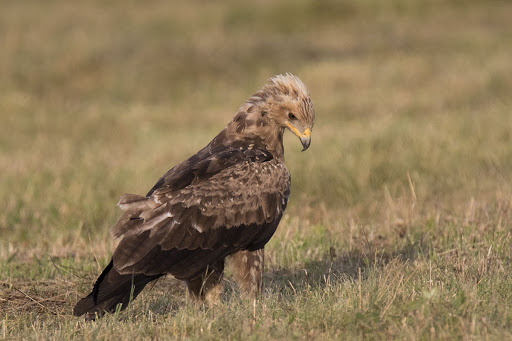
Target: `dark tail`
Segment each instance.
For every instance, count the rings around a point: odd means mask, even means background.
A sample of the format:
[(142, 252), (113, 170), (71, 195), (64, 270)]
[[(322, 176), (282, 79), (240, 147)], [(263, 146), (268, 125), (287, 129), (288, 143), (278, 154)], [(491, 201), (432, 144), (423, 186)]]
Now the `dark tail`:
[(113, 267), (113, 259), (104, 270), (97, 280), (91, 293), (86, 297), (80, 300), (75, 306), (73, 312), (74, 316), (80, 316), (87, 313), (86, 318), (90, 320), (95, 319), (96, 315), (101, 316), (106, 312), (115, 312), (119, 304), (121, 304), (120, 310), (124, 310), (128, 305), (131, 300), (135, 299), (138, 295), (148, 283), (162, 276), (158, 275), (149, 276), (142, 274), (134, 274), (120, 275)]

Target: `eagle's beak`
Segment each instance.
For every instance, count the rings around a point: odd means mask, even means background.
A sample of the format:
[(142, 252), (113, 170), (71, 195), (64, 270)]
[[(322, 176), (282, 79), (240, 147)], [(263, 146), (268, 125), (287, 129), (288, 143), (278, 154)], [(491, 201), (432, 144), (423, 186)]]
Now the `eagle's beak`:
[(311, 129), (309, 128), (305, 129), (303, 133), (302, 133), (295, 127), (288, 122), (284, 122), (292, 132), (298, 136), (303, 146), (303, 150), (301, 151), (304, 151), (308, 149), (311, 143)]
[(311, 131), (308, 127), (301, 136), (299, 136), (301, 142), (303, 146), (303, 150), (301, 151), (304, 151), (308, 149), (311, 143)]

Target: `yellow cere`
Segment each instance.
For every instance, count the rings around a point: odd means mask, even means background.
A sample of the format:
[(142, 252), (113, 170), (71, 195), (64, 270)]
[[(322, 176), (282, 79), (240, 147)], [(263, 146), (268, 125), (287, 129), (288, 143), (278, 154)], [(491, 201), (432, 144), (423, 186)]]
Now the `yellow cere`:
[(303, 132), (305, 133), (300, 133), (300, 131), (289, 123), (290, 122), (286, 122), (286, 124), (290, 129), (292, 131), (300, 138), (301, 137), (310, 137), (311, 135), (311, 130), (312, 129), (308, 128)]

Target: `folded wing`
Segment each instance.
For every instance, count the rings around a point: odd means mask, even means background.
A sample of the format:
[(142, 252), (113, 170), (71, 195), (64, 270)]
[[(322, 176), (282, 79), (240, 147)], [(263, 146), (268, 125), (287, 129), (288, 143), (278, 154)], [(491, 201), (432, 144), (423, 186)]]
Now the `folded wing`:
[(179, 279), (192, 278), (204, 270), (206, 266), (234, 252), (247, 249), (254, 250), (261, 248), (274, 233), (287, 203), (290, 185), (290, 176), (285, 166), (273, 159), (269, 153), (263, 150), (226, 149), (203, 159), (199, 159), (188, 167), (177, 172), (152, 192), (150, 198), (128, 194), (122, 196), (119, 205), (125, 212), (111, 231), (115, 237), (121, 239), (113, 257), (114, 267), (121, 274), (142, 274), (151, 276), (169, 272)]

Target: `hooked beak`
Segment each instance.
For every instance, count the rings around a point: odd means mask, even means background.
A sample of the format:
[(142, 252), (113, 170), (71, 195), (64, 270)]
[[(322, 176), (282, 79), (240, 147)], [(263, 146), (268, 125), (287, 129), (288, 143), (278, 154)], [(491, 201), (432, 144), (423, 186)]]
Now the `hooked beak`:
[(311, 143), (311, 129), (309, 128), (305, 129), (303, 133), (302, 133), (288, 122), (286, 122), (286, 124), (291, 131), (298, 136), (303, 146), (303, 150), (301, 151), (304, 151), (308, 149)]
[(308, 149), (311, 143), (311, 131), (308, 127), (303, 134), (304, 135), (299, 136), (301, 142), (303, 146), (303, 150), (301, 151), (304, 151)]

